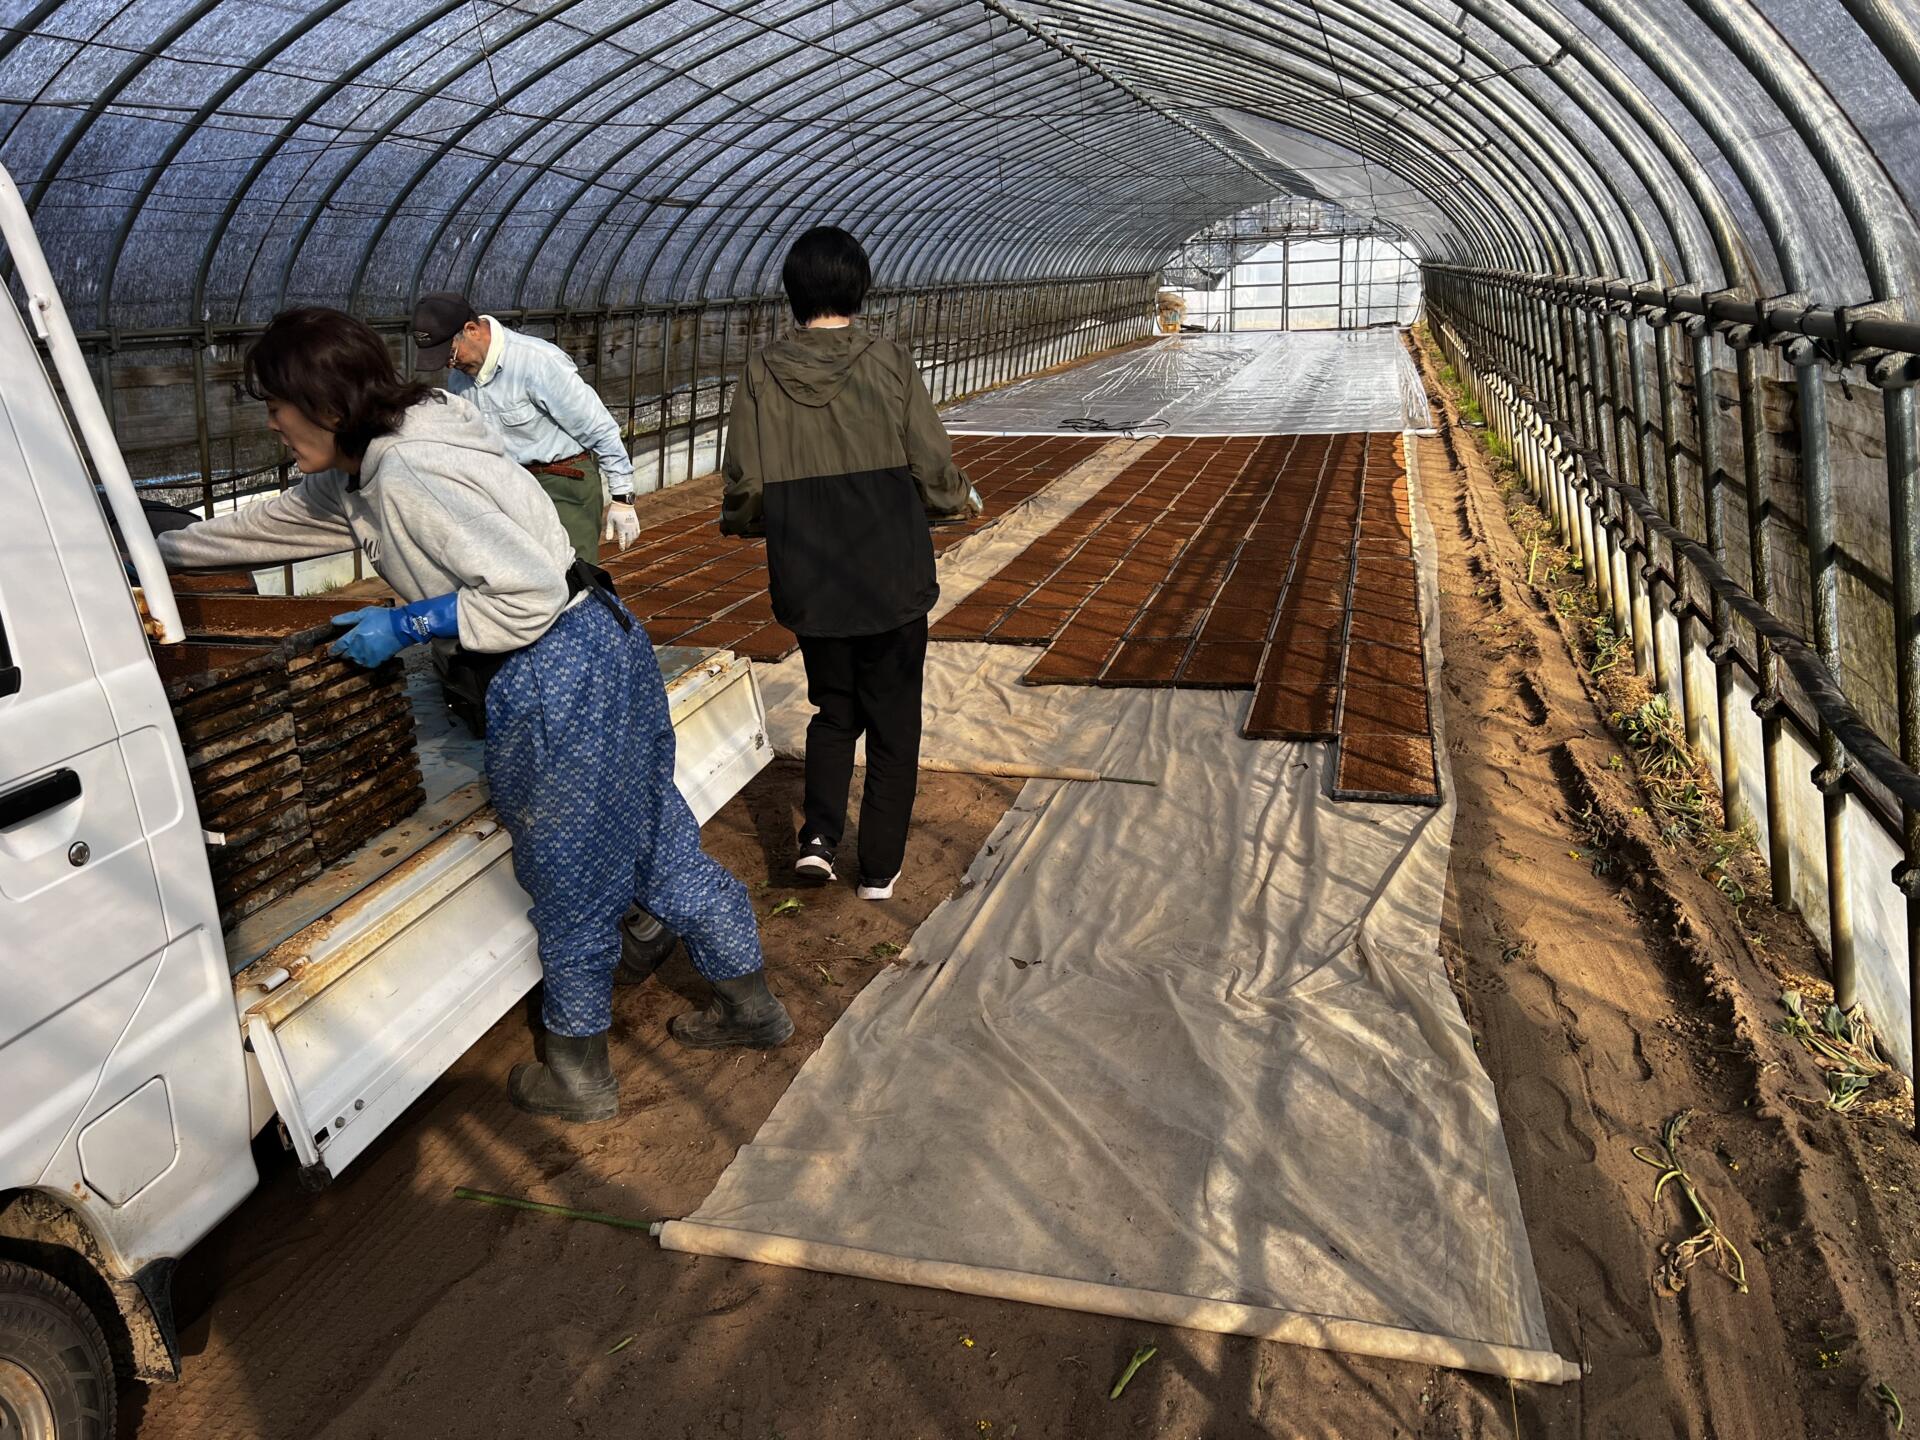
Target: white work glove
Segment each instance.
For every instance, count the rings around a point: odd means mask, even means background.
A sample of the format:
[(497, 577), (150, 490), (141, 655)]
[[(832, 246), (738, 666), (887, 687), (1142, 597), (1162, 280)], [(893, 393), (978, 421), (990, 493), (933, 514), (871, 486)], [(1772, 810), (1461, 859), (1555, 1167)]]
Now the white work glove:
[(602, 543), (614, 543), (623, 552), (637, 540), (640, 529), (635, 508), (629, 501), (616, 499), (609, 502), (604, 510), (602, 531), (600, 536)]
[(976, 487), (970, 484), (967, 499), (963, 513), (975, 517), (984, 515), (984, 502)]

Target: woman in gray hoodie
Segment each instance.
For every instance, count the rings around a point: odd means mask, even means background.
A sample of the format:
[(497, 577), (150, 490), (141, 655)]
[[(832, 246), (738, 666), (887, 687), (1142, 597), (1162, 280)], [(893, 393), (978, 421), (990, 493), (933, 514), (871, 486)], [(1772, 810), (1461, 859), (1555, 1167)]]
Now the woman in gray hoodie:
[(486, 774), (495, 810), (513, 840), (515, 873), (530, 896), (545, 981), (546, 1063), (515, 1066), (508, 1088), (519, 1108), (578, 1121), (612, 1118), (619, 1104), (606, 1044), (621, 915), (636, 901), (684, 937), (692, 961), (716, 991), (708, 1010), (675, 1017), (669, 1031), (691, 1047), (779, 1045), (793, 1024), (766, 984), (755, 918), (743, 885), (700, 850), (698, 826), (673, 781), (675, 740), (653, 646), (596, 570), (576, 560), (552, 502), (467, 401), (402, 379), (378, 335), (343, 312), (313, 308), (279, 314), (246, 357), (247, 382), (305, 478), (275, 498), (158, 537), (170, 568), (275, 564), (356, 547), (405, 603), (335, 617), (351, 628), (332, 648), (369, 667), (423, 641), (470, 663), (486, 678)]

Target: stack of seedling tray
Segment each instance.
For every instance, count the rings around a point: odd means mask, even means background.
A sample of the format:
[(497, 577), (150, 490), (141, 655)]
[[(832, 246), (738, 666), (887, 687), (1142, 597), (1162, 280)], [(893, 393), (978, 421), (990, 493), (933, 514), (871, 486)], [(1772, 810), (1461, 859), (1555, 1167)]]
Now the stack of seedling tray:
[(284, 656), (267, 647), (189, 642), (155, 649), (157, 660), (184, 747), (201, 824), (209, 837), (209, 858), (223, 927), (227, 927), (319, 875), (320, 865), (305, 799)]
[(335, 630), (304, 631), (286, 641), (288, 676), (295, 733), (303, 768), (303, 787), (312, 821), (315, 844), (324, 865), (348, 853), (419, 808), (423, 795), (412, 708), (406, 692), (405, 672), (397, 659), (370, 671), (327, 652)]
[(155, 652), (186, 750), (203, 828), (210, 833), (210, 857), (223, 926), (231, 925), (291, 891), (417, 809), (424, 797), (404, 672), (397, 660), (370, 671), (328, 654), (340, 601), (181, 592), (177, 597), (190, 641)]

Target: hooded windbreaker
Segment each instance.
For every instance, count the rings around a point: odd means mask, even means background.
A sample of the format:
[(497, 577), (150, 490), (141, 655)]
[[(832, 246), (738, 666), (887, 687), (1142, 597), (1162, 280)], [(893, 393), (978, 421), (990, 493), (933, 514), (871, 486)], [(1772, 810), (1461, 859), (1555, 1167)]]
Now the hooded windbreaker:
[(938, 596), (928, 517), (962, 511), (970, 485), (954, 463), (949, 439), (907, 350), (856, 325), (834, 329), (798, 329), (753, 355), (736, 391), (727, 433), (721, 530), (736, 535), (765, 534), (774, 618), (797, 634), (821, 638), (881, 634), (928, 614)]
[[(523, 647), (542, 637), (570, 600), (566, 576), (574, 552), (551, 501), (530, 473), (507, 457), (500, 435), (466, 400), (439, 391), (407, 410), (397, 431), (370, 443), (357, 478), (334, 470), (307, 477), (278, 496), (156, 537), (168, 568), (274, 564), (356, 548), (406, 603), (456, 592), (460, 645), (471, 652), (498, 653)], [(436, 639), (435, 648), (451, 650), (449, 641)]]

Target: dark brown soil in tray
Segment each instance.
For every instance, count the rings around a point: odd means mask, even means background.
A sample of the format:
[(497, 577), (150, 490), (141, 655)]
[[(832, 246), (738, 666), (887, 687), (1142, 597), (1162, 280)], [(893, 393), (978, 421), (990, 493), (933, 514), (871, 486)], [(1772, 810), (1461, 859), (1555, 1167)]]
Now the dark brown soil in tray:
[(1257, 647), (1265, 641), (1273, 622), (1272, 608), (1256, 609), (1226, 608), (1217, 604), (1209, 613), (1200, 632), (1200, 638), (1204, 644), (1238, 644), (1251, 643)]
[(1000, 642), (1023, 643), (1046, 643), (1059, 634), (1071, 617), (1072, 611), (1066, 608), (1024, 605), (1014, 609), (1002, 618), (992, 632), (991, 638)]
[(1342, 697), (1340, 727), (1343, 738), (1376, 734), (1425, 738), (1429, 730), (1428, 698), (1423, 686), (1390, 683), (1371, 679), (1356, 680), (1350, 668)]
[(1206, 619), (1204, 611), (1182, 606), (1162, 607), (1157, 604), (1152, 608), (1140, 613), (1134, 621), (1129, 631), (1129, 639), (1146, 640), (1191, 640)]
[(1099, 679), (1101, 686), (1141, 685), (1150, 686), (1172, 685), (1190, 643), (1185, 640), (1144, 639), (1124, 641), (1108, 662)]
[(1380, 645), (1418, 651), (1421, 645), (1421, 634), (1416, 616), (1385, 617), (1356, 609), (1352, 617), (1349, 642), (1354, 645)]
[(1242, 642), (1210, 643), (1203, 641), (1194, 646), (1178, 678), (1179, 685), (1212, 688), (1240, 688), (1254, 686), (1264, 648), (1263, 644)]
[(1333, 738), (1337, 693), (1331, 686), (1316, 688), (1266, 680), (1256, 690), (1242, 734), (1251, 739), (1326, 739)]
[(1335, 787), (1336, 798), (1375, 798), (1408, 801), (1434, 801), (1439, 797), (1435, 776), (1433, 743), (1428, 736), (1342, 735)]

